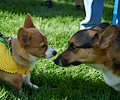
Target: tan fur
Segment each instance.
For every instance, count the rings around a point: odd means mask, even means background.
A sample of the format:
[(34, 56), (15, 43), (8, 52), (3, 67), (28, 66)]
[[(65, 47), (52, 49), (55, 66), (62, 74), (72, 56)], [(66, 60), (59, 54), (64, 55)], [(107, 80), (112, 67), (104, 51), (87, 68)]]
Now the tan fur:
[[(36, 60), (39, 60), (37, 59), (44, 57), (44, 58), (48, 55), (44, 54), (48, 51), (48, 46), (47, 39), (43, 33), (37, 29), (36, 29), (34, 25), (30, 14), (27, 14), (24, 25), (23, 27), (19, 28), (17, 36), (17, 38), (13, 38), (12, 41), (11, 45), (12, 47), (12, 54), (14, 61), (20, 66), (18, 67), (23, 67), (29, 70), (31, 68), (34, 66)], [(0, 71), (0, 78), (7, 81), (12, 85), (15, 90), (21, 90), (22, 88), (22, 83), (23, 81), (27, 84), (36, 88), (38, 88), (38, 87), (30, 82), (30, 74), (27, 78), (24, 74), (24, 79), (26, 79), (27, 80), (23, 80), (23, 76), (20, 74), (13, 74), (7, 73), (3, 71)], [(51, 53), (54, 52), (54, 48), (53, 50), (49, 52)], [(49, 57), (53, 57), (56, 53), (55, 51), (54, 55), (53, 55)]]
[(103, 76), (105, 80), (105, 81), (108, 85), (113, 87), (115, 90), (120, 91), (120, 34), (116, 25), (110, 25), (107, 23), (102, 23), (100, 24), (95, 26), (89, 29), (81, 30), (76, 33), (70, 38), (69, 43), (69, 47), (61, 54), (54, 60), (55, 64), (59, 65), (60, 66), (67, 67), (70, 65), (78, 65), (83, 63), (87, 64), (92, 67), (99, 69), (103, 71)]

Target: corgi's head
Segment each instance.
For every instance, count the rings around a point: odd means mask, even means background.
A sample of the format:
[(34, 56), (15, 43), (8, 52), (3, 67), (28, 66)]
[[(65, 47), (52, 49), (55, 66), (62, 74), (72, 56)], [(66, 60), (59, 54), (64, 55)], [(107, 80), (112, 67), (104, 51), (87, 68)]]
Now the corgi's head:
[(34, 27), (36, 26), (34, 25), (30, 14), (27, 14), (24, 25), (23, 27), (19, 29), (17, 36), (18, 43), (20, 46), (21, 47), (25, 50), (27, 54), (33, 57), (39, 58), (38, 59), (43, 57), (44, 58), (50, 58), (56, 55), (57, 52), (49, 45), (48, 44), (47, 39), (44, 33)]
[(118, 47), (113, 45), (114, 43), (115, 45), (114, 40), (118, 33), (118, 27), (115, 25), (111, 25), (108, 23), (102, 23), (100, 24), (95, 26), (89, 29), (87, 29), (81, 30), (74, 34), (70, 39), (68, 43), (68, 48), (54, 60), (55, 64), (59, 65), (60, 66), (66, 67), (70, 65), (78, 65), (82, 63), (91, 64), (108, 64), (108, 61), (113, 58), (114, 54), (115, 55), (113, 51), (111, 50), (115, 50), (113, 49)]

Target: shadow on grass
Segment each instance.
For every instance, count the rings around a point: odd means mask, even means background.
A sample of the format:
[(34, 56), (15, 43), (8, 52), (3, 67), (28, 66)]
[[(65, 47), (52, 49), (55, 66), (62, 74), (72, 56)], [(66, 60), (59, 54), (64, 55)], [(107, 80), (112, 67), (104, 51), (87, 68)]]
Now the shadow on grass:
[[(118, 96), (120, 98), (116, 91), (106, 85), (103, 81), (99, 80), (96, 81), (98, 82), (92, 82), (90, 78), (88, 80), (82, 79), (79, 75), (76, 77), (67, 76), (63, 77), (59, 76), (56, 74), (55, 73), (53, 77), (52, 74), (44, 73), (41, 71), (40, 70), (36, 77), (34, 72), (32, 72), (32, 78), (31, 80), (32, 82), (40, 87), (41, 88), (37, 90), (27, 87), (29, 86), (24, 86), (23, 91), (24, 92), (25, 92), (30, 100), (34, 100), (34, 96), (38, 100), (53, 98), (58, 99), (64, 99), (73, 100), (71, 99), (78, 100), (78, 99), (81, 100), (84, 98), (86, 100), (108, 100), (108, 98), (112, 100), (117, 100)], [(85, 16), (84, 9), (83, 7), (80, 11), (80, 13), (77, 11), (76, 11), (74, 6), (73, 5), (66, 2), (66, 3), (53, 2), (53, 7), (49, 9), (48, 10), (45, 6), (44, 8), (44, 1), (38, 0), (0, 0), (0, 9), (3, 11), (7, 11), (11, 13), (24, 14), (28, 13), (28, 12), (35, 16), (39, 16), (43, 18), (50, 18), (58, 16), (62, 16), (63, 17), (67, 16), (80, 17), (81, 17), (83, 20)], [(104, 12), (103, 15), (105, 20), (110, 19), (112, 19), (111, 16), (107, 16), (111, 13), (112, 13), (112, 8), (106, 7), (104, 9), (105, 14)], [(107, 11), (109, 8), (109, 14), (108, 11)], [(12, 90), (10, 89), (8, 88), (8, 90)], [(110, 3), (109, 3), (110, 5), (112, 4)], [(5, 87), (7, 87), (6, 84)]]
[[(83, 100), (84, 97), (84, 100), (109, 100), (107, 99), (116, 100), (120, 95), (114, 89), (106, 85), (105, 82), (99, 79), (95, 82), (91, 82), (93, 81), (89, 78), (88, 80), (82, 79), (79, 75), (76, 77), (66, 76), (62, 77), (56, 74), (52, 75), (47, 73), (43, 73), (41, 70), (37, 76), (36, 77), (34, 72), (33, 70), (32, 75), (31, 81), (35, 84), (37, 84), (40, 88), (37, 93), (39, 93), (35, 95), (34, 92), (30, 93), (32, 92), (27, 93), (30, 95), (34, 95), (36, 98), (39, 95), (41, 99), (55, 98), (53, 99), (58, 100), (63, 100), (61, 99), (71, 100)], [(39, 81), (34, 81), (37, 79), (39, 79)], [(31, 96), (30, 98), (32, 98)], [(29, 89), (28, 90), (29, 92)]]
[(99, 79), (95, 82), (91, 82), (93, 81), (89, 78), (88, 80), (82, 79), (78, 74), (78, 76), (73, 78), (73, 77), (68, 76), (64, 77), (60, 77), (60, 76), (56, 74), (55, 73), (53, 77), (52, 75), (47, 73), (48, 72), (44, 73), (42, 71), (38, 72), (40, 73), (36, 75), (35, 74), (33, 70), (32, 73), (31, 82), (39, 86), (39, 89), (37, 90), (28, 86), (24, 85), (23, 86), (23, 94), (25, 95), (20, 96), (9, 84), (3, 81), (0, 81), (0, 85), (1, 85), (0, 89), (3, 90), (3, 94), (0, 93), (0, 98), (6, 98), (6, 100), (11, 100), (11, 97), (16, 97), (16, 99), (25, 100), (118, 100), (120, 97), (119, 93), (117, 92), (113, 89), (105, 84), (104, 81), (99, 80)]
[[(56, 0), (55, 1), (53, 0), (53, 4), (52, 8), (49, 9), (44, 6), (44, 4), (45, 0), (0, 0), (0, 9), (3, 11), (7, 11), (11, 13), (15, 13), (22, 14), (30, 13), (35, 16), (39, 16), (43, 18), (49, 18), (58, 16), (62, 16), (63, 17), (68, 16), (79, 17), (83, 19), (85, 18), (84, 5), (82, 5), (82, 7), (80, 11), (76, 11), (75, 7), (72, 3), (68, 3), (71, 1), (66, 0), (66, 2), (64, 3), (58, 2), (60, 1), (56, 2), (55, 2)], [(113, 6), (113, 1), (105, 0), (105, 3), (109, 5), (110, 5), (110, 6), (106, 6), (104, 7), (104, 11), (103, 16), (105, 20), (111, 19), (112, 21), (112, 15), (111, 13), (113, 12), (113, 8), (110, 7), (112, 4)], [(75, 1), (70, 0), (73, 2)], [(111, 16), (108, 16), (109, 15)]]
[(45, 0), (44, 1), (42, 0), (0, 0), (0, 9), (3, 11), (7, 11), (9, 12), (21, 14), (22, 12), (22, 14), (31, 13), (33, 15), (37, 16), (41, 16), (43, 18), (51, 17), (60, 16), (64, 17), (65, 16), (72, 16), (76, 17), (81, 15), (80, 14), (81, 13), (82, 13), (81, 16), (83, 16), (84, 15), (83, 10), (85, 9), (81, 9), (81, 10), (79, 14), (79, 12), (77, 10), (76, 12), (75, 6), (71, 4), (66, 2), (67, 3), (59, 3), (59, 2), (57, 3), (53, 1), (53, 5), (52, 8), (49, 9), (44, 6), (44, 4)]
[(32, 73), (31, 82), (39, 86), (39, 89), (37, 90), (28, 86), (24, 85), (23, 86), (23, 94), (25, 94), (21, 96), (8, 84), (6, 82), (0, 81), (0, 85), (3, 87), (0, 87), (2, 89), (4, 88), (3, 94), (5, 90), (6, 92), (7, 90), (6, 94), (1, 97), (2, 94), (0, 94), (1, 99), (2, 98), (6, 98), (6, 100), (11, 100), (11, 97), (14, 96), (22, 100), (118, 100), (120, 97), (119, 93), (115, 91), (115, 90), (108, 86), (102, 81), (98, 79), (96, 82), (92, 82), (90, 78), (89, 79), (89, 80), (82, 79), (78, 74), (78, 76), (73, 78), (73, 77), (68, 76), (64, 77), (61, 77), (56, 74), (55, 73), (53, 77), (52, 75), (47, 73), (43, 73), (42, 71), (38, 72), (40, 73), (36, 75), (35, 74), (33, 70)]

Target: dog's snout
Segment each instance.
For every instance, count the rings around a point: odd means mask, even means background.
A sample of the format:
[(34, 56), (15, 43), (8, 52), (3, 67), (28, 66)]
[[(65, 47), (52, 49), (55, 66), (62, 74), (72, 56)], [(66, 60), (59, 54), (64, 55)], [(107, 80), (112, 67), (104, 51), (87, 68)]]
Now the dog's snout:
[(57, 66), (59, 61), (58, 59), (55, 59), (54, 62)]
[(55, 59), (54, 62), (56, 65), (63, 67), (67, 67), (69, 65), (67, 60), (63, 58), (58, 57), (58, 58)]
[(55, 52), (54, 50), (52, 54), (55, 56), (57, 54), (56, 50)]

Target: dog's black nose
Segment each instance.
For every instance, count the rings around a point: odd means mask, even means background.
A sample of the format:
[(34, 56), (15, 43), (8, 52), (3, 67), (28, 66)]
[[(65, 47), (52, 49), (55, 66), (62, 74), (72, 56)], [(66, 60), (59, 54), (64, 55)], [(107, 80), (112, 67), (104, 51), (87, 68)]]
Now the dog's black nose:
[(55, 59), (54, 62), (57, 66), (59, 61), (58, 59)]
[(57, 53), (55, 50), (53, 53), (54, 57)]

